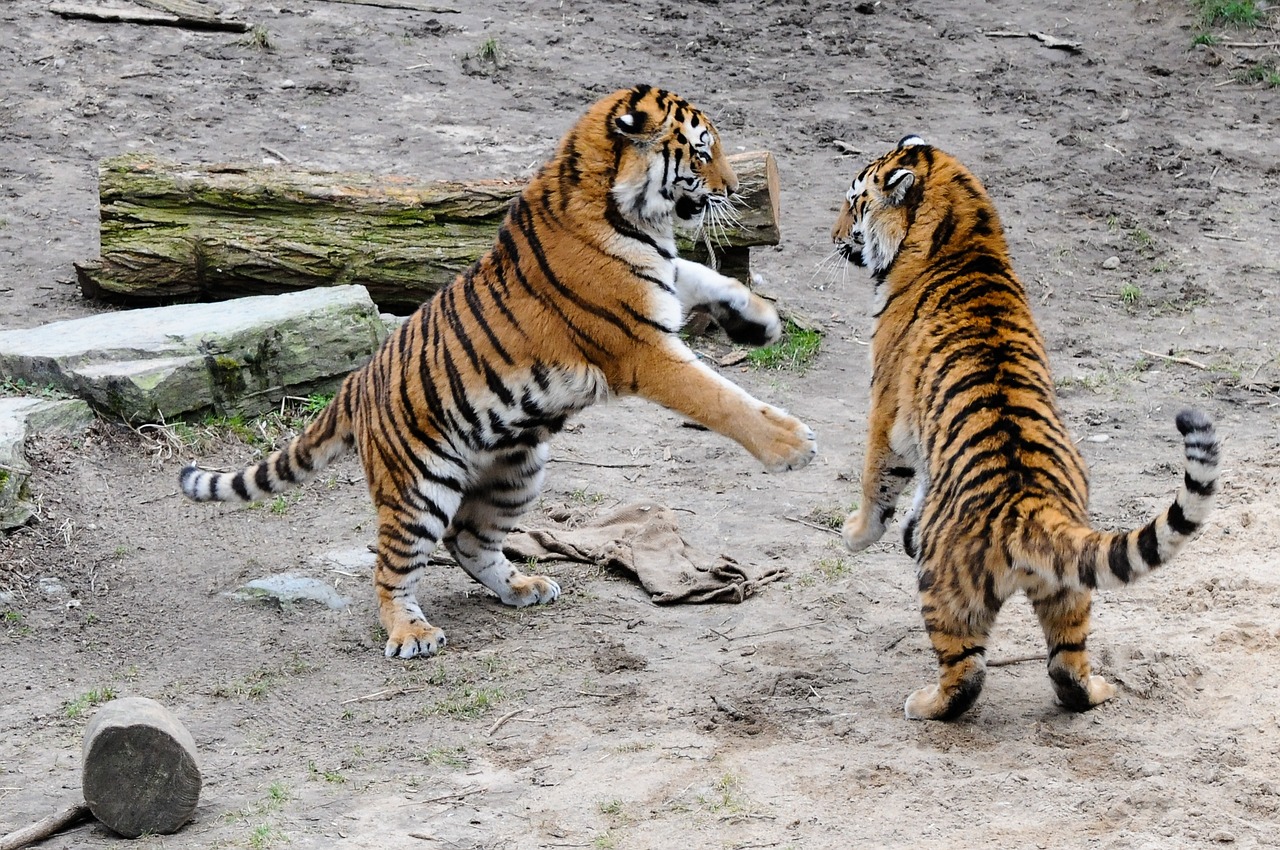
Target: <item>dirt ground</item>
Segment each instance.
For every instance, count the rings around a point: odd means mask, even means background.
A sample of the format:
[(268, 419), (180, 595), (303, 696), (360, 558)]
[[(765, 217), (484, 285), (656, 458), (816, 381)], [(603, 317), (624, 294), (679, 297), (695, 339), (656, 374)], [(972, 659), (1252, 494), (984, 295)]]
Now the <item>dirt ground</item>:
[[(96, 161), (132, 149), (193, 161), (267, 161), (445, 178), (527, 175), (589, 102), (611, 89), (645, 81), (678, 91), (713, 115), (730, 150), (772, 149), (783, 181), (783, 245), (756, 254), (763, 290), (825, 326), (822, 353), (806, 372), (726, 369), (759, 397), (787, 406), (818, 432), (820, 457), (802, 472), (767, 476), (742, 449), (640, 401), (594, 408), (557, 439), (537, 526), (557, 511), (587, 517), (642, 497), (676, 508), (689, 541), (743, 561), (788, 567), (790, 575), (741, 605), (655, 607), (632, 581), (596, 570), (554, 568), (565, 596), (538, 610), (507, 610), (452, 567), (431, 576), (420, 596), (451, 642), (434, 660), (385, 661), (362, 552), (372, 538), (372, 513), (354, 460), (272, 509), (190, 505), (175, 493), (180, 458), (105, 422), (84, 440), (38, 442), (33, 451), (42, 521), (0, 541), (0, 835), (80, 799), (80, 739), (94, 703), (111, 694), (152, 696), (170, 707), (195, 735), (206, 783), (195, 819), (179, 835), (139, 839), (145, 847), (700, 848), (987, 847), (1121, 848), (1280, 845), (1280, 532), (1280, 260), (1280, 89), (1234, 80), (1234, 72), (1276, 48), (1191, 46), (1198, 29), (1187, 2), (664, 2), (458, 0), (459, 12), (418, 12), (314, 0), (226, 7), (262, 27), (269, 49), (245, 36), (63, 20), (42, 0), (8, 0), (0, 11), (0, 328), (18, 328), (105, 309), (79, 299), (71, 263), (96, 257)], [(1173, 413), (1190, 402), (1213, 414), (1226, 441), (1225, 485), (1213, 522), (1180, 559), (1144, 584), (1098, 597), (1092, 646), (1100, 672), (1121, 686), (1113, 702), (1079, 717), (1054, 706), (1029, 605), (1013, 599), (999, 622), (986, 689), (974, 710), (955, 724), (907, 722), (901, 704), (935, 670), (915, 602), (913, 570), (895, 535), (855, 558), (823, 524), (852, 505), (863, 448), (868, 383), (866, 277), (829, 263), (828, 231), (848, 179), (905, 133), (917, 133), (965, 159), (994, 195), (1049, 345), (1065, 413), (1094, 471), (1093, 516), (1104, 527), (1135, 526), (1170, 499), (1181, 469)], [(223, 595), (248, 579), (289, 569), (330, 580), (354, 600), (347, 610), (237, 602)], [(255, 449), (226, 439), (200, 456), (211, 465), (247, 463)], [(116, 839), (85, 826), (43, 846), (102, 847)], [(991, 31), (1039, 32), (1081, 43), (1078, 53)], [(1224, 31), (1226, 40), (1275, 43), (1275, 29)]]

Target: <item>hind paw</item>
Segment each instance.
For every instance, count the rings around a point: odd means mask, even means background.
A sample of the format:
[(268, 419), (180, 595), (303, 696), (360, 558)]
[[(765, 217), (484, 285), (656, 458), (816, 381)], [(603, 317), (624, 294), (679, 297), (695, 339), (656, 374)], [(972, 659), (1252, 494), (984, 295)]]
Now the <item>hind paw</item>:
[(543, 604), (552, 602), (558, 598), (561, 593), (561, 589), (557, 582), (549, 577), (538, 575), (531, 576), (517, 575), (511, 581), (506, 593), (502, 595), (502, 601), (506, 604), (515, 607), (524, 607), (536, 604)]
[(421, 656), (430, 656), (435, 654), (446, 645), (447, 641), (444, 631), (424, 621), (415, 621), (398, 626), (391, 630), (384, 651), (385, 657), (406, 659)]
[(853, 552), (859, 552), (881, 539), (886, 530), (885, 524), (875, 519), (869, 519), (867, 511), (861, 509), (851, 514), (847, 519), (842, 530), (842, 539), (846, 547)]

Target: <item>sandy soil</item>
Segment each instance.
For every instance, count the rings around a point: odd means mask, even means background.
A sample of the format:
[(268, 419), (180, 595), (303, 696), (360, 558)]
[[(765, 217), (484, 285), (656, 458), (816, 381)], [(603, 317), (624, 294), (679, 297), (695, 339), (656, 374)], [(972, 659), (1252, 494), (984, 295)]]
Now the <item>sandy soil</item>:
[[(1193, 48), (1194, 19), (1185, 2), (1047, 3), (622, 2), (467, 0), (465, 12), (432, 14), (311, 0), (227, 8), (265, 27), (270, 50), (239, 36), (60, 20), (36, 0), (10, 0), (0, 11), (0, 326), (23, 327), (104, 308), (79, 299), (71, 263), (96, 256), (96, 160), (133, 149), (194, 161), (289, 159), (298, 164), (444, 177), (527, 175), (590, 100), (642, 80), (677, 90), (714, 115), (730, 149), (772, 149), (782, 171), (784, 244), (757, 256), (764, 289), (827, 328), (821, 356), (807, 372), (728, 370), (757, 395), (788, 407), (818, 431), (820, 458), (798, 474), (766, 476), (740, 448), (638, 401), (592, 410), (557, 441), (542, 510), (591, 515), (642, 496), (676, 507), (691, 542), (744, 561), (786, 565), (791, 576), (743, 604), (659, 608), (625, 578), (571, 567), (555, 571), (567, 594), (546, 609), (508, 611), (453, 569), (442, 568), (423, 591), (424, 607), (451, 639), (436, 660), (386, 662), (362, 565), (316, 558), (367, 546), (373, 517), (354, 461), (274, 510), (190, 506), (176, 495), (177, 458), (105, 423), (85, 439), (35, 446), (43, 521), (0, 542), (0, 834), (79, 799), (80, 740), (95, 694), (149, 695), (170, 706), (195, 735), (207, 780), (195, 821), (177, 836), (141, 839), (142, 846), (516, 848), (1175, 847), (1280, 845), (1280, 556), (1276, 556), (1280, 433), (1279, 91), (1233, 81), (1232, 72), (1266, 48)], [(1024, 601), (1013, 600), (1000, 620), (987, 687), (975, 710), (953, 725), (904, 721), (903, 698), (934, 675), (907, 560), (895, 537), (854, 558), (820, 524), (851, 506), (862, 452), (867, 383), (865, 277), (821, 262), (842, 188), (861, 164), (912, 131), (966, 159), (995, 197), (1048, 340), (1067, 416), (1094, 470), (1093, 516), (1106, 527), (1136, 525), (1170, 497), (1180, 468), (1173, 412), (1191, 402), (1215, 415), (1227, 446), (1225, 489), (1211, 526), (1179, 561), (1142, 585), (1098, 598), (1092, 648), (1119, 696), (1083, 717), (1057, 709), (1040, 661), (1038, 630)], [(332, 580), (355, 601), (345, 612), (233, 602), (223, 595), (245, 580), (289, 569)], [(1037, 31), (1080, 42), (1077, 54), (987, 31)], [(201, 454), (210, 464), (242, 464), (254, 450), (226, 440)], [(87, 826), (46, 847), (105, 847), (112, 838)], [(474, 58), (489, 38), (498, 44), (498, 66)], [(1227, 34), (1228, 39), (1274, 42), (1274, 30)]]

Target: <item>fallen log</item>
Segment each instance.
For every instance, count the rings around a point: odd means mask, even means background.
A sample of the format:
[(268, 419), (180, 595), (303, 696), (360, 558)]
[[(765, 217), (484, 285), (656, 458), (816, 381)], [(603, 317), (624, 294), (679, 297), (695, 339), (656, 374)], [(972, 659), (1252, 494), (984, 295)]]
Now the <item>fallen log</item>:
[[(214, 300), (340, 284), (362, 284), (382, 310), (410, 312), (491, 248), (498, 225), (523, 184), (515, 181), (429, 182), (407, 177), (331, 172), (294, 167), (177, 164), (138, 154), (104, 160), (100, 168), (100, 259), (76, 266), (84, 295), (138, 304)], [(696, 244), (683, 242), (683, 255), (707, 260), (708, 242), (714, 242), (716, 261), (725, 273), (749, 280), (749, 248), (778, 243), (778, 180), (773, 156), (766, 151), (730, 156), (740, 184), (739, 224)]]

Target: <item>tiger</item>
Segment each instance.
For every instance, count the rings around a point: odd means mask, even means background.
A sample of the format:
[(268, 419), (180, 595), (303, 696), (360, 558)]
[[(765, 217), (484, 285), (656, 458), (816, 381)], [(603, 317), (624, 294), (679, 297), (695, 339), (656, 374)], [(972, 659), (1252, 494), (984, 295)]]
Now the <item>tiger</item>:
[(964, 714), (978, 698), (985, 680), (987, 640), (1001, 605), (1019, 589), (1029, 598), (1047, 643), (1047, 672), (1060, 705), (1080, 713), (1113, 697), (1116, 687), (1092, 672), (1087, 646), (1093, 589), (1126, 585), (1169, 561), (1206, 522), (1218, 487), (1220, 446), (1212, 419), (1192, 408), (1176, 414), (1185, 460), (1184, 480), (1172, 503), (1142, 527), (1116, 533), (1092, 529), (1087, 516), (1088, 480), (1085, 464), (1059, 412), (1044, 341), (1034, 321), (1026, 293), (1014, 271), (996, 208), (980, 181), (955, 158), (913, 134), (865, 167), (848, 188), (831, 234), (841, 257), (871, 272), (873, 327), (868, 432), (859, 506), (845, 520), (841, 537), (850, 551), (859, 552), (881, 538), (904, 489), (915, 480), (913, 503), (901, 526), (905, 551), (915, 561), (921, 612), (938, 663), (937, 683), (913, 691), (903, 706), (908, 719), (952, 720)]
[(550, 440), (576, 412), (612, 397), (640, 395), (737, 442), (773, 473), (802, 468), (816, 455), (814, 431), (785, 410), (758, 400), (704, 364), (677, 334), (692, 307), (702, 306), (735, 342), (763, 346), (779, 340), (783, 328), (776, 309), (741, 282), (677, 255), (675, 225), (721, 224), (732, 216), (738, 182), (710, 118), (679, 95), (646, 84), (612, 93), (588, 108), (509, 206), (489, 251), (416, 310), (363, 366), (346, 376), (331, 403), (287, 445), (241, 471), (220, 473), (189, 464), (180, 473), (181, 491), (193, 501), (254, 501), (308, 481), (351, 448), (358, 452), (378, 519), (373, 581), (388, 659), (432, 656), (447, 644), (445, 632), (427, 620), (417, 599), (417, 586), (439, 541), (464, 572), (507, 605), (518, 607), (555, 601), (562, 588), (549, 576), (524, 574), (503, 555), (502, 542), (541, 491)]

